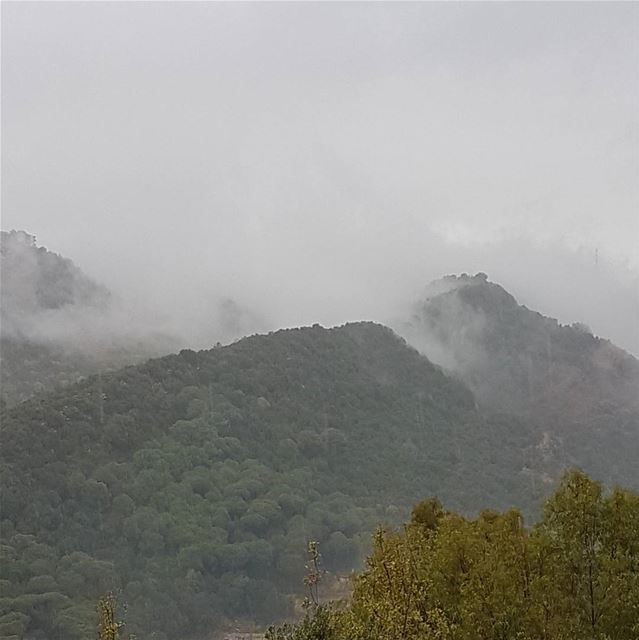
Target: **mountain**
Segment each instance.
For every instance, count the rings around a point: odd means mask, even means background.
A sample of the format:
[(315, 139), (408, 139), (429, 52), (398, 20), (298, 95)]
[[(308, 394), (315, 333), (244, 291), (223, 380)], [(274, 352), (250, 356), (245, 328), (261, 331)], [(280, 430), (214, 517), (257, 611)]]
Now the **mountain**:
[(25, 232), (14, 230), (10, 232), (0, 232), (0, 252), (2, 263), (2, 328), (5, 333), (14, 336), (28, 336), (42, 314), (67, 307), (77, 305), (102, 309), (108, 304), (110, 294), (106, 288), (90, 279), (70, 260), (36, 245), (36, 237)]
[(588, 466), (599, 478), (636, 487), (637, 479), (633, 461), (639, 454), (639, 361), (607, 340), (594, 336), (584, 324), (566, 326), (518, 304), (511, 294), (479, 272), (476, 276), (448, 276), (429, 285), (422, 298), (414, 305), (410, 320), (398, 328), (411, 344), (469, 387), (484, 410), (519, 416), (538, 425), (542, 434), (539, 446), (559, 461)]
[(113, 297), (107, 288), (89, 278), (70, 260), (37, 245), (35, 236), (22, 231), (0, 233), (1, 281), (0, 381), (2, 388), (2, 402), (12, 405), (38, 393), (74, 382), (83, 377), (101, 370), (116, 368), (174, 350), (176, 342), (163, 335), (134, 336), (123, 329), (126, 318), (117, 317)]
[(487, 420), (477, 410), (473, 395), (384, 326), (362, 323), (327, 330), (317, 326), (246, 338), (232, 345), (199, 352), (189, 351), (86, 379), (67, 388), (28, 400), (4, 413), (2, 423), (2, 521), (4, 593), (0, 621), (20, 630), (16, 637), (80, 638), (89, 633), (95, 601), (103, 590), (120, 588), (129, 606), (130, 626), (134, 632), (172, 639), (207, 631), (241, 617), (265, 622), (290, 611), (290, 596), (301, 585), (306, 540), (319, 540), (329, 570), (347, 571), (356, 566), (377, 521), (399, 522), (416, 499), (435, 493), (453, 507), (471, 513), (481, 505), (499, 508), (520, 502), (533, 509), (535, 496), (526, 468), (536, 436), (520, 420)]
[(606, 409), (611, 404), (635, 410), (639, 407), (639, 361), (607, 340), (595, 337), (584, 324), (566, 326), (518, 304), (512, 295), (480, 273), (475, 276), (449, 276), (429, 285), (422, 300), (415, 305), (410, 323), (405, 328), (410, 340), (432, 359), (462, 378), (481, 402), (495, 409), (521, 414), (543, 414), (550, 416), (560, 413), (567, 419), (580, 419)]
[[(511, 295), (481, 275), (446, 278), (432, 286), (403, 330), (436, 364), (385, 326), (363, 322), (326, 330), (318, 325), (247, 337), (231, 345), (198, 352), (189, 350), (116, 370), (94, 369), (100, 373), (42, 391), (2, 411), (0, 461), (2, 552), (0, 556), (0, 637), (77, 640), (93, 635), (95, 601), (107, 590), (118, 590), (129, 607), (129, 628), (140, 636), (165, 640), (202, 635), (249, 620), (261, 623), (288, 615), (303, 581), (306, 541), (318, 541), (331, 576), (347, 573), (360, 564), (372, 529), (380, 522), (400, 523), (414, 502), (434, 494), (449, 508), (473, 515), (480, 508), (502, 509), (519, 504), (530, 518), (564, 467), (578, 466), (604, 482), (638, 488), (637, 458), (639, 426), (634, 388), (638, 362), (582, 327), (567, 327), (519, 306)], [(34, 314), (37, 331), (21, 337), (22, 345), (66, 349), (67, 342), (50, 340), (49, 311), (59, 319), (91, 316), (103, 298), (86, 296)], [(37, 377), (53, 371), (47, 360), (35, 357)], [(234, 305), (228, 305), (228, 316), (236, 325), (244, 321)]]

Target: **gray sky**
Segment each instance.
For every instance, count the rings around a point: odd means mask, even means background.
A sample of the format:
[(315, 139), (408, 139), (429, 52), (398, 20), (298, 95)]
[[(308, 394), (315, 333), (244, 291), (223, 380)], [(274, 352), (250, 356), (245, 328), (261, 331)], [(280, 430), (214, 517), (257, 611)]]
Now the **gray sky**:
[(507, 287), (521, 302), (564, 321), (584, 320), (598, 333), (639, 354), (639, 225), (638, 218), (639, 6), (635, 3), (379, 3), (375, 4), (307, 3), (4, 3), (2, 9), (2, 228), (23, 228), (117, 291), (178, 317), (188, 334), (196, 317), (205, 322), (212, 299), (228, 294), (267, 317), (272, 325), (390, 318), (424, 283), (445, 273), (482, 270)]

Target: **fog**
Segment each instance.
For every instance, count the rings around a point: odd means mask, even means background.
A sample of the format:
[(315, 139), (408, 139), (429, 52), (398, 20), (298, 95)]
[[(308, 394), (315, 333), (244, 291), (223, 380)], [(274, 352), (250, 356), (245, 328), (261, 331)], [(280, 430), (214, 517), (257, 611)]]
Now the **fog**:
[(87, 274), (113, 291), (120, 309), (111, 320), (139, 331), (177, 333), (185, 346), (206, 346), (233, 333), (319, 322), (328, 325), (365, 318), (389, 322), (403, 313), (431, 280), (448, 273), (485, 271), (526, 305), (563, 322), (584, 321), (596, 333), (639, 355), (639, 303), (638, 6), (630, 3), (271, 4), (270, 3), (3, 3), (2, 8), (2, 229), (25, 229), (51, 250), (72, 258)]

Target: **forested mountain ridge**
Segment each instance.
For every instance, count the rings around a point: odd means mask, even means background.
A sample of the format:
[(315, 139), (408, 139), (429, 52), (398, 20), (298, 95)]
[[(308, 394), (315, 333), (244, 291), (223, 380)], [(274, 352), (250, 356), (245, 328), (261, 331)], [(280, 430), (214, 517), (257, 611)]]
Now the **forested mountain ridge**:
[[(638, 487), (639, 421), (632, 391), (637, 361), (579, 327), (564, 327), (518, 306), (510, 295), (481, 276), (450, 278), (418, 310), (410, 328), (437, 340), (432, 362), (386, 327), (366, 321), (326, 330), (318, 325), (248, 337), (228, 346), (197, 352), (188, 350), (114, 371), (104, 371), (105, 359), (88, 361), (97, 374), (61, 388), (59, 375), (71, 382), (66, 349), (60, 350), (59, 365), (49, 361), (53, 344), (28, 340), (3, 346), (3, 356), (32, 367), (28, 381), (54, 387), (3, 411), (0, 437), (1, 527), (0, 637), (78, 640), (91, 636), (95, 601), (106, 589), (120, 589), (130, 608), (130, 630), (159, 639), (193, 636), (246, 619), (267, 623), (290, 612), (291, 596), (301, 586), (306, 540), (319, 540), (329, 571), (348, 572), (360, 562), (371, 531), (379, 521), (398, 523), (415, 501), (432, 494), (462, 513), (520, 505), (530, 517), (563, 468), (579, 465), (605, 483)], [(552, 397), (536, 381), (543, 371), (555, 376)], [(7, 370), (3, 361), (3, 379), (19, 381), (21, 369)], [(586, 413), (578, 398), (588, 394)]]
[(423, 298), (414, 305), (411, 319), (401, 328), (408, 339), (432, 360), (458, 376), (470, 387), (480, 402), (496, 410), (528, 415), (558, 418), (564, 421), (577, 421), (608, 410), (613, 406), (631, 411), (639, 410), (639, 361), (607, 340), (597, 337), (583, 324), (562, 325), (558, 321), (519, 305), (514, 297), (499, 285), (488, 281), (485, 273), (474, 275), (448, 276), (432, 283), (426, 288)]
[(534, 502), (531, 480), (524, 468), (535, 454), (524, 422), (488, 420), (477, 412), (473, 395), (384, 327), (366, 322), (327, 330), (318, 326), (247, 338), (229, 346), (201, 352), (187, 351), (88, 379), (54, 393), (29, 400), (5, 412), (2, 422), (2, 516), (4, 597), (0, 614), (19, 612), (19, 619), (0, 618), (18, 630), (17, 637), (81, 638), (88, 633), (96, 597), (107, 588), (121, 588), (129, 605), (132, 630), (172, 638), (208, 630), (238, 616), (266, 622), (289, 611), (289, 593), (298, 589), (303, 571), (305, 541), (320, 540), (330, 570), (346, 571), (355, 566), (371, 530), (379, 520), (397, 522), (416, 499), (434, 493), (467, 512), (483, 504), (499, 507)]
[(595, 337), (586, 326), (578, 324), (567, 326), (518, 304), (512, 295), (480, 273), (474, 276), (448, 276), (428, 286), (423, 299), (414, 305), (412, 317), (399, 331), (419, 350), (469, 387), (484, 410), (522, 417), (541, 436), (536, 447), (547, 461), (554, 460), (557, 466), (582, 466), (609, 484), (619, 483), (633, 488), (637, 488), (636, 460), (639, 456), (639, 361), (606, 339)]

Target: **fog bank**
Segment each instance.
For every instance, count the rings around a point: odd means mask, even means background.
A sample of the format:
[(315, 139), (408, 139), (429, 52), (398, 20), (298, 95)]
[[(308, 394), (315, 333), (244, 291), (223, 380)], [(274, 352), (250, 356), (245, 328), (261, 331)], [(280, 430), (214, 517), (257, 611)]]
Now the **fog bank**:
[[(493, 4), (9, 3), (2, 7), (2, 226), (35, 233), (39, 243), (70, 258), (117, 297), (122, 312), (116, 321), (145, 331), (175, 332), (186, 346), (206, 346), (232, 332), (219, 327), (235, 321), (239, 333), (318, 322), (328, 325), (365, 318), (388, 322), (416, 297), (427, 282), (448, 273), (485, 271), (527, 305), (564, 322), (579, 321), (637, 355), (639, 350), (637, 114), (639, 110), (637, 4)], [(231, 322), (224, 310), (228, 298), (238, 307)]]

